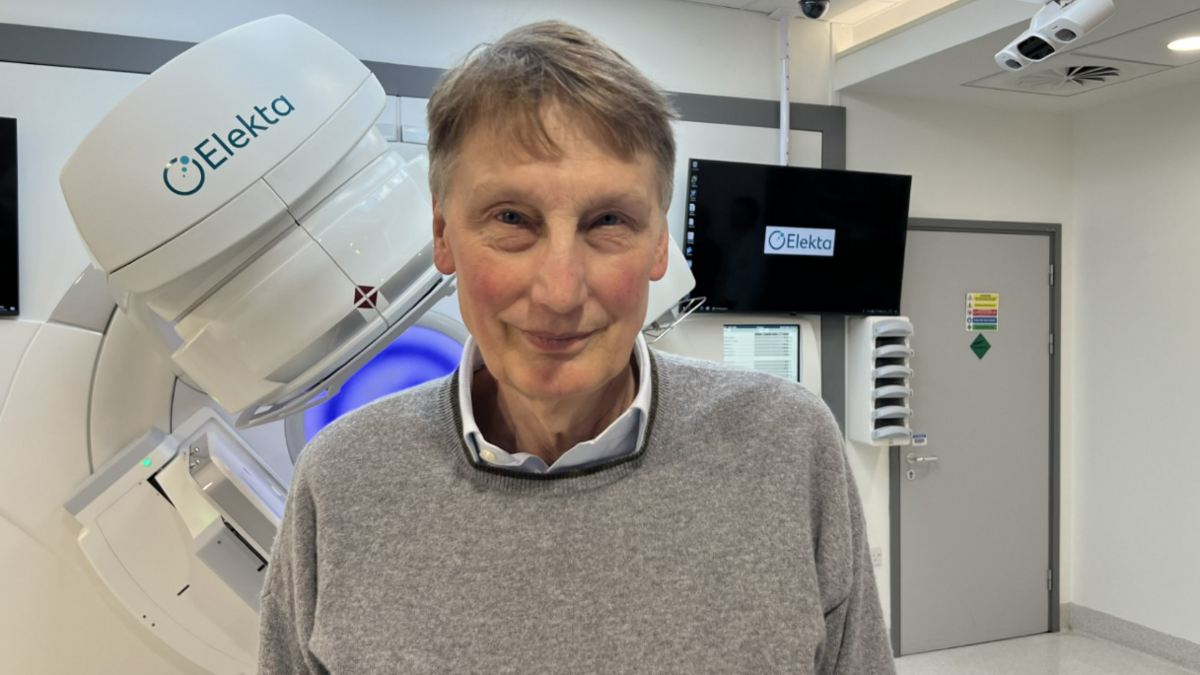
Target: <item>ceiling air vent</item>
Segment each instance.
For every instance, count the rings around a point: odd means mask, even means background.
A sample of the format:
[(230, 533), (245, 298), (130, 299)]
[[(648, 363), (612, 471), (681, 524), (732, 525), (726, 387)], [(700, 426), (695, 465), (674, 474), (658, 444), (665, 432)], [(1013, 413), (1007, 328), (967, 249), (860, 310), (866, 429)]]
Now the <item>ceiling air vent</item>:
[(1071, 53), (1056, 55), (1049, 63), (1031, 66), (1019, 72), (1003, 71), (965, 84), (965, 86), (1019, 93), (1028, 96), (1049, 96), (1065, 98), (1080, 95), (1087, 96), (1092, 92), (1111, 86), (1122, 86), (1126, 82), (1171, 68), (1166, 66)]
[(1104, 85), (1122, 76), (1119, 68), (1108, 66), (1082, 65), (1054, 68), (1022, 76), (1016, 81), (1019, 87), (1033, 91), (1052, 92), (1077, 91)]

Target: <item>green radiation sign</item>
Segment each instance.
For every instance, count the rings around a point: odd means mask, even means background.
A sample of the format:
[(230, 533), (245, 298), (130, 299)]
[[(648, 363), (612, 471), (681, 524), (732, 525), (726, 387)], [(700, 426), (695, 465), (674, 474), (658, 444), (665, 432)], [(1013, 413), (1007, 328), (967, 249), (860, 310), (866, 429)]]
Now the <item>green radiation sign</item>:
[(991, 348), (991, 345), (984, 335), (980, 334), (976, 338), (972, 343), (970, 348), (981, 361)]

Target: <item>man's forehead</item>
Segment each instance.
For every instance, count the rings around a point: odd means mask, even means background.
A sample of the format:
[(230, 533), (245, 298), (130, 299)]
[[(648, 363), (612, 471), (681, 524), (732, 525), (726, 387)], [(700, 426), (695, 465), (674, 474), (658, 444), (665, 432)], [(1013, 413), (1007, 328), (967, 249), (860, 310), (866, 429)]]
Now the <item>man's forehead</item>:
[(460, 147), (460, 154), (469, 155), (476, 161), (495, 161), (510, 164), (531, 164), (541, 162), (559, 162), (565, 157), (605, 160), (635, 166), (651, 159), (648, 154), (624, 152), (591, 120), (584, 115), (553, 108), (542, 113), (540, 120), (518, 114), (477, 122), (467, 132)]
[(507, 186), (544, 174), (545, 170), (601, 172), (592, 177), (610, 185), (621, 185), (630, 190), (648, 193), (653, 189), (654, 160), (647, 153), (639, 153), (623, 158), (601, 141), (574, 128), (550, 137), (554, 145), (549, 147), (529, 142), (524, 134), (509, 133), (490, 124), (482, 124), (471, 130), (464, 140), (456, 160), (455, 174), (470, 181), (473, 190)]

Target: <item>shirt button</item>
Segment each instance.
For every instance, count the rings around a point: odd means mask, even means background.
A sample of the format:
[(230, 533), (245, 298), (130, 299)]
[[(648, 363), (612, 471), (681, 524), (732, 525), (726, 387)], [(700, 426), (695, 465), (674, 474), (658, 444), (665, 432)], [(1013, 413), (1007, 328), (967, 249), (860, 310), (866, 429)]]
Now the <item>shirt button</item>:
[(491, 462), (495, 462), (495, 454), (491, 450), (487, 449), (482, 449), (479, 454), (484, 461)]

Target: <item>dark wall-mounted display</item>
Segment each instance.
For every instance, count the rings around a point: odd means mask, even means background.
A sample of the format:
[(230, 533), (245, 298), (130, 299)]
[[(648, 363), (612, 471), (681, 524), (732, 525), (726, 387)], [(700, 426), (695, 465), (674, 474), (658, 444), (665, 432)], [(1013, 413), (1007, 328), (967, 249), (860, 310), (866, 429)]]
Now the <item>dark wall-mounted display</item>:
[(684, 250), (698, 285), (691, 294), (708, 298), (700, 311), (804, 314), (895, 315), (899, 313), (911, 183), (911, 176), (834, 170), (813, 169), (693, 159), (689, 160)]
[(17, 128), (15, 119), (0, 118), (0, 316), (15, 316), (19, 314), (18, 210), (17, 195)]

